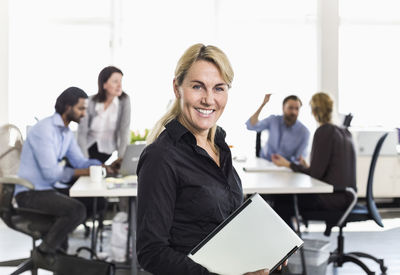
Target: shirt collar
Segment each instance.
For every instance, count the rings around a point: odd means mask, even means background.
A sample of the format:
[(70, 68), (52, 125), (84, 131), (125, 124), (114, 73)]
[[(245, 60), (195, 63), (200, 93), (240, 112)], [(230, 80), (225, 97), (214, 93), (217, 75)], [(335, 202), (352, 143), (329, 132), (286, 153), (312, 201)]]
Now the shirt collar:
[(56, 112), (52, 117), (53, 124), (58, 127), (63, 129), (64, 130), (69, 130), (69, 127), (67, 126), (65, 126), (64, 122), (60, 114)]
[(110, 105), (108, 107), (106, 111), (104, 108), (104, 102), (97, 102), (95, 105), (95, 111), (98, 113), (103, 113), (110, 109), (117, 108), (118, 108), (119, 104), (119, 97), (115, 96), (112, 101)]
[[(196, 140), (193, 134), (176, 119), (174, 119), (165, 126), (166, 130), (168, 133), (172, 138), (175, 143), (182, 138), (186, 138), (188, 142), (193, 145), (196, 145)], [(224, 130), (220, 127), (217, 126), (217, 128), (214, 140), (215, 142), (219, 147), (220, 148), (225, 150), (229, 150), (229, 147), (226, 145), (225, 140), (226, 134)]]
[(284, 116), (282, 115), (281, 117), (280, 124), (289, 129), (289, 128), (293, 128), (297, 126), (299, 122), (297, 118), (295, 122), (295, 123), (290, 126), (286, 125), (285, 121), (284, 120)]
[(119, 104), (119, 97), (117, 96), (116, 95), (113, 99), (112, 104), (116, 106), (120, 105)]
[(189, 136), (189, 142), (194, 145), (196, 144), (196, 140), (193, 134), (186, 128), (176, 119), (174, 119), (165, 125), (166, 130), (173, 140), (175, 144), (178, 140), (179, 140), (185, 135)]

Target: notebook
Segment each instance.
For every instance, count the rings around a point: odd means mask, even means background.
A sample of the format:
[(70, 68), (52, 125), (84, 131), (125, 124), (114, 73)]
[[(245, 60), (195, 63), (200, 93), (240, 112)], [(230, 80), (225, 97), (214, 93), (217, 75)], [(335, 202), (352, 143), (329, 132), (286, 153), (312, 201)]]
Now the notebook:
[(288, 258), (298, 249), (303, 245), (303, 242), (298, 236), (261, 197), (256, 193), (248, 199), (189, 253), (189, 258), (205, 267), (210, 271), (216, 273), (229, 275), (242, 274), (268, 268), (271, 272), (284, 262)]
[(106, 185), (107, 189), (115, 189), (128, 188), (132, 188), (137, 186), (137, 176), (135, 175), (127, 175), (129, 176), (121, 177), (122, 178), (110, 177), (106, 178)]

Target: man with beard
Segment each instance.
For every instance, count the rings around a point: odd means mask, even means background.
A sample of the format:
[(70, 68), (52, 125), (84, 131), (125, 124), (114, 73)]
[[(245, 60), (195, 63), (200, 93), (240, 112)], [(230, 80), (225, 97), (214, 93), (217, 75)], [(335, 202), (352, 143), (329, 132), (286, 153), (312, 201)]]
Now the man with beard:
[(299, 121), (297, 119), (302, 102), (297, 96), (291, 95), (286, 97), (283, 102), (283, 115), (272, 115), (260, 121), (258, 119), (260, 113), (263, 108), (269, 101), (271, 94), (266, 94), (261, 105), (254, 114), (250, 117), (246, 123), (247, 129), (250, 130), (260, 132), (264, 130), (269, 130), (269, 136), (266, 145), (261, 148), (260, 157), (264, 158), (271, 161), (271, 155), (278, 154), (293, 162), (298, 162), (301, 158), (305, 157), (310, 133), (306, 127)]
[[(79, 123), (80, 119), (85, 115), (88, 96), (84, 91), (76, 87), (69, 87), (57, 99), (55, 106), (56, 113), (40, 121), (31, 128), (23, 145), (18, 176), (31, 182), (34, 186), (33, 191), (19, 185), (15, 188), (15, 197), (19, 207), (29, 208), (46, 213), (55, 217), (54, 223), (38, 248), (39, 252), (45, 254), (53, 254), (66, 243), (68, 234), (84, 221), (86, 216), (85, 201), (81, 201), (68, 196), (68, 187), (63, 190), (55, 188), (56, 183), (68, 183), (75, 178), (85, 175), (89, 175), (89, 165), (101, 165), (100, 161), (93, 159), (88, 159), (84, 157), (75, 139), (73, 132), (68, 128), (71, 121)], [(64, 157), (68, 159), (70, 166), (62, 165)], [(100, 204), (99, 208), (105, 206)]]

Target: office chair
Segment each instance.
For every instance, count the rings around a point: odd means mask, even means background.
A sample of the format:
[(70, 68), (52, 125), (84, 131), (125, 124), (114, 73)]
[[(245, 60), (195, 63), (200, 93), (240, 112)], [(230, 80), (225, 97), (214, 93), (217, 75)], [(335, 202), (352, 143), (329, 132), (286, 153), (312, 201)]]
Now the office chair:
[(261, 132), (257, 132), (256, 135), (256, 145), (255, 149), (256, 157), (260, 157), (261, 141)]
[(326, 225), (325, 235), (329, 237), (332, 227), (337, 226), (339, 227), (339, 234), (337, 240), (337, 247), (331, 254), (328, 262), (340, 267), (346, 262), (352, 262), (358, 265), (369, 275), (374, 274), (359, 258), (368, 258), (378, 263), (383, 274), (387, 271), (387, 267), (384, 264), (384, 260), (362, 252), (352, 252), (344, 253), (344, 242), (343, 229), (348, 222), (352, 222), (374, 220), (379, 226), (383, 227), (382, 220), (375, 203), (373, 195), (373, 185), (374, 173), (378, 157), (383, 143), (388, 135), (386, 132), (378, 141), (375, 147), (371, 161), (368, 178), (366, 194), (366, 206), (357, 204), (357, 196), (355, 192), (352, 188), (346, 188), (346, 192), (350, 194), (353, 198), (352, 202), (345, 212), (328, 210), (324, 211), (306, 211), (301, 213), (304, 220), (311, 221), (309, 220), (325, 221)]
[(18, 128), (13, 125), (8, 124), (0, 127), (0, 207), (0, 217), (8, 227), (17, 231), (28, 235), (32, 237), (33, 249), (29, 258), (19, 259), (0, 262), (0, 266), (19, 266), (12, 274), (19, 274), (30, 269), (33, 275), (37, 274), (37, 268), (49, 269), (42, 261), (35, 251), (35, 241), (41, 239), (43, 235), (47, 233), (53, 222), (53, 217), (33, 210), (14, 207), (13, 200), (14, 188), (18, 184), (33, 190), (33, 185), (28, 181), (15, 176), (18, 170), (19, 160), (23, 142), (21, 133)]
[(352, 119), (353, 119), (353, 117), (352, 113), (350, 113), (346, 115), (343, 122), (343, 126), (347, 128), (350, 127)]
[(0, 262), (0, 266), (18, 266), (16, 270), (11, 275), (20, 274), (30, 269), (33, 275), (37, 275), (37, 269), (40, 268), (52, 270), (50, 265), (49, 267), (37, 253), (35, 242), (43, 237), (48, 231), (54, 222), (53, 217), (40, 212), (29, 209), (14, 207), (12, 202), (15, 185), (18, 184), (33, 190), (33, 185), (29, 182), (23, 179), (15, 177), (0, 177), (0, 217), (8, 227), (22, 233), (29, 235), (32, 239), (33, 248), (31, 252), (31, 256), (28, 258)]

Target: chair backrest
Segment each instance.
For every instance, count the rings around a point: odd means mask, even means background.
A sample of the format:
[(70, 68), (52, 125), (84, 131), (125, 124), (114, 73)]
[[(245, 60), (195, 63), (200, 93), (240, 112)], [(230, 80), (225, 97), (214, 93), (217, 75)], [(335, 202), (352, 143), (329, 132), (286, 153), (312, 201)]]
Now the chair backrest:
[(388, 133), (386, 133), (380, 137), (375, 147), (372, 157), (369, 172), (367, 186), (367, 191), (366, 195), (367, 205), (369, 212), (371, 216), (377, 224), (383, 227), (382, 219), (379, 213), (374, 200), (373, 193), (373, 186), (374, 174), (377, 161), (378, 157), (379, 157), (380, 151), (385, 140), (388, 135)]
[[(0, 127), (0, 177), (12, 175), (16, 175), (18, 169), (22, 147), (23, 139), (20, 130), (15, 126), (11, 124), (7, 124)], [(13, 184), (8, 184), (4, 182), (0, 182), (0, 216), (4, 221), (8, 226), (13, 212), (12, 201), (15, 185)]]
[(7, 124), (0, 127), (0, 177), (3, 176), (16, 175), (18, 170), (20, 160), (20, 156), (22, 149), (23, 139), (20, 130), (15, 126), (11, 124)]
[(255, 149), (256, 157), (260, 157), (261, 141), (261, 132), (257, 132), (256, 135), (256, 147)]
[(353, 115), (350, 113), (346, 115), (343, 122), (343, 126), (347, 128), (350, 127), (352, 119), (353, 119)]
[(12, 223), (11, 219), (13, 212), (14, 214), (14, 209), (12, 203), (13, 196), (15, 184), (10, 184), (0, 183), (0, 215), (1, 218), (8, 226), (12, 227)]

